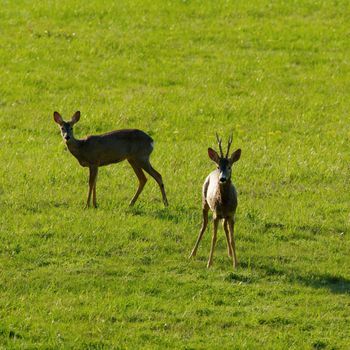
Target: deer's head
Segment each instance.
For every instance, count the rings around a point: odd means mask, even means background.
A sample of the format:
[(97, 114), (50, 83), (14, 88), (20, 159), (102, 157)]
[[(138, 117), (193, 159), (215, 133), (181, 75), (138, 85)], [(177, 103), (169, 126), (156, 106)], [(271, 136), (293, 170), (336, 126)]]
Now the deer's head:
[(219, 174), (219, 183), (224, 184), (231, 180), (232, 168), (233, 163), (237, 162), (240, 158), (241, 154), (241, 149), (238, 149), (232, 153), (229, 158), (229, 153), (230, 147), (232, 143), (232, 134), (230, 137), (228, 142), (228, 146), (226, 156), (223, 155), (222, 146), (222, 139), (218, 137), (218, 134), (216, 134), (217, 139), (220, 152), (220, 156), (216, 151), (211, 148), (208, 148), (208, 154), (210, 159), (216, 163)]
[(80, 111), (77, 111), (73, 116), (69, 122), (65, 122), (62, 117), (58, 112), (54, 112), (54, 121), (59, 125), (61, 130), (61, 134), (66, 143), (67, 142), (71, 139), (74, 139), (73, 132), (73, 128), (74, 124), (78, 122), (80, 118)]

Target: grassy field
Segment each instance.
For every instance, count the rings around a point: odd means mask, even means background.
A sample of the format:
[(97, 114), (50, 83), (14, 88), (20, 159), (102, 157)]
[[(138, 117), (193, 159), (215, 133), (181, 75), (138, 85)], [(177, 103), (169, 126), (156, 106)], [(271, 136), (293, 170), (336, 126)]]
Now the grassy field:
[[(113, 1), (1, 1), (0, 18), (0, 177), (0, 349), (350, 349), (350, 240), (349, 236), (350, 132), (349, 104), (350, 82), (349, 1)], [(97, 185), (98, 209), (84, 210), (88, 174), (66, 149), (52, 116), (55, 109), (68, 119), (78, 109), (83, 114), (74, 131), (77, 137), (135, 126), (148, 132), (156, 141), (151, 163), (163, 174), (170, 206), (164, 209), (158, 186), (150, 179), (134, 209), (127, 208), (137, 186), (137, 179), (127, 162), (101, 168)], [(207, 147), (215, 147), (215, 130), (225, 137), (234, 132), (233, 148), (242, 148), (242, 157), (234, 169), (233, 179), (239, 193), (236, 229), (236, 244), (240, 267), (234, 271), (227, 256), (224, 235), (221, 226), (212, 269), (206, 269), (212, 225), (200, 245), (197, 259), (187, 260), (201, 224), (201, 186), (208, 173), (214, 168), (207, 155)]]

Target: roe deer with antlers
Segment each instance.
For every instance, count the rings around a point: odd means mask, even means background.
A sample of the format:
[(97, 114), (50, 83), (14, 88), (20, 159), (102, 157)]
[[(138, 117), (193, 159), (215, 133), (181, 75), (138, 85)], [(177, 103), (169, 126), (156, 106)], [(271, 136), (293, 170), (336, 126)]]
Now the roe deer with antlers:
[(164, 204), (166, 207), (168, 204), (162, 177), (150, 164), (150, 155), (153, 150), (153, 139), (143, 131), (135, 129), (127, 129), (117, 130), (100, 135), (89, 136), (84, 139), (76, 139), (73, 134), (73, 126), (80, 120), (80, 113), (78, 110), (69, 122), (65, 122), (58, 112), (54, 112), (54, 121), (60, 126), (62, 136), (69, 150), (72, 154), (79, 162), (82, 167), (89, 167), (90, 174), (89, 181), (89, 189), (86, 207), (90, 207), (91, 194), (93, 194), (93, 204), (95, 208), (97, 207), (96, 194), (96, 183), (98, 171), (98, 167), (120, 162), (126, 159), (130, 164), (139, 180), (139, 187), (128, 205), (133, 206), (145, 186), (147, 179), (143, 170), (153, 177), (160, 187)]
[(213, 255), (217, 238), (217, 230), (219, 221), (222, 220), (224, 229), (226, 236), (228, 248), (228, 255), (232, 258), (233, 268), (238, 265), (236, 254), (234, 236), (234, 230), (235, 214), (237, 206), (237, 192), (231, 181), (232, 166), (234, 162), (238, 161), (241, 155), (241, 149), (237, 149), (228, 159), (230, 147), (232, 142), (232, 134), (229, 140), (226, 156), (224, 157), (221, 144), (222, 140), (216, 135), (220, 151), (220, 156), (213, 148), (208, 148), (208, 154), (210, 159), (216, 163), (217, 169), (209, 174), (204, 183), (202, 193), (202, 206), (203, 220), (201, 229), (194, 247), (191, 253), (190, 258), (196, 255), (198, 247), (208, 223), (208, 212), (210, 208), (213, 213), (213, 219), (214, 227), (209, 258), (207, 265), (208, 269), (212, 265), (213, 261)]

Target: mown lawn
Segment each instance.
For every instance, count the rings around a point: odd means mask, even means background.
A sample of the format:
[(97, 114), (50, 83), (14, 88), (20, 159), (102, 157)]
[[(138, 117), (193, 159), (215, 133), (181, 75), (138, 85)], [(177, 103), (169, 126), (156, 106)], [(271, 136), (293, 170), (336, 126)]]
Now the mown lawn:
[[(350, 82), (350, 3), (346, 1), (96, 1), (2, 1), (0, 12), (0, 239), (0, 349), (350, 349), (350, 241), (349, 237), (350, 131), (349, 105)], [(55, 109), (68, 119), (79, 109), (82, 115), (74, 130), (77, 137), (123, 128), (135, 127), (145, 130), (156, 140), (151, 163), (163, 175), (170, 206), (164, 209), (158, 186), (151, 178), (133, 209), (127, 206), (137, 187), (136, 177), (126, 162), (100, 169), (97, 185), (98, 209), (84, 210), (88, 173), (66, 150), (52, 115)], [(201, 185), (213, 166), (207, 155), (207, 146), (216, 148), (215, 131), (226, 137), (233, 131), (233, 148), (242, 148), (242, 157), (234, 169), (233, 179), (239, 193), (236, 229), (236, 243), (240, 267), (234, 271), (227, 256), (224, 235), (221, 226), (212, 269), (206, 269), (212, 225), (200, 245), (197, 259), (187, 260), (201, 224)]]

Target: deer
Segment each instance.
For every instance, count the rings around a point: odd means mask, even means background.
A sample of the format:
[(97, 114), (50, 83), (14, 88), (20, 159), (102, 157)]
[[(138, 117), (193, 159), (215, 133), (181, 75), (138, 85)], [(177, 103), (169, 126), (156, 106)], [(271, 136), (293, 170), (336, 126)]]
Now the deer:
[(55, 122), (59, 125), (63, 139), (69, 151), (78, 161), (81, 166), (89, 168), (89, 188), (87, 200), (85, 208), (90, 207), (91, 199), (92, 194), (94, 208), (97, 208), (96, 189), (97, 176), (99, 167), (120, 162), (126, 159), (130, 164), (138, 179), (139, 183), (138, 189), (130, 201), (129, 206), (133, 206), (141, 193), (147, 181), (144, 171), (150, 175), (159, 185), (164, 205), (168, 207), (168, 202), (161, 174), (154, 169), (150, 162), (150, 156), (154, 147), (154, 141), (148, 134), (141, 130), (135, 129), (125, 129), (117, 130), (98, 135), (87, 136), (85, 139), (75, 139), (73, 132), (73, 128), (80, 118), (80, 111), (77, 111), (73, 116), (70, 121), (66, 122), (59, 113), (55, 111), (53, 115)]
[(216, 164), (217, 169), (211, 172), (205, 179), (202, 189), (202, 225), (196, 242), (189, 258), (195, 257), (197, 252), (198, 246), (206, 229), (208, 222), (208, 213), (210, 208), (213, 214), (213, 231), (211, 243), (211, 247), (208, 261), (207, 268), (211, 267), (213, 263), (213, 256), (217, 238), (217, 233), (219, 221), (222, 221), (227, 241), (228, 255), (232, 260), (233, 268), (236, 268), (238, 264), (235, 245), (234, 234), (235, 215), (238, 203), (237, 198), (237, 192), (231, 180), (232, 168), (233, 164), (239, 160), (241, 155), (241, 149), (238, 149), (229, 156), (230, 147), (232, 143), (232, 133), (228, 141), (227, 154), (223, 156), (222, 145), (222, 140), (216, 132), (216, 137), (220, 152), (220, 156), (213, 148), (208, 148), (208, 157)]

